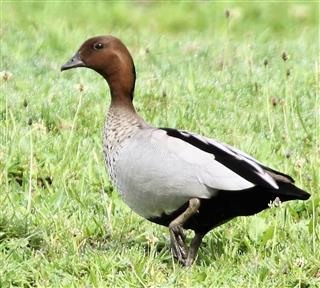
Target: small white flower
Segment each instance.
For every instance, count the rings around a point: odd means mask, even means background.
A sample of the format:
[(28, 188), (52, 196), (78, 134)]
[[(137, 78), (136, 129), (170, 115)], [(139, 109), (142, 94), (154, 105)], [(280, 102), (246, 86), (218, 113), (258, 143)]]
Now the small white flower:
[(269, 201), (271, 202), (267, 205), (271, 208), (274, 207), (279, 207), (281, 204), (282, 203), (279, 197), (276, 197), (273, 201)]
[(34, 126), (32, 126), (33, 128), (41, 133), (44, 133), (44, 135), (47, 131), (47, 127), (46, 127), (44, 122), (41, 120), (32, 124)]
[(75, 89), (80, 92), (84, 92), (87, 88), (81, 83), (79, 83), (75, 85)]
[(8, 81), (12, 78), (13, 74), (9, 71), (1, 71), (0, 74), (0, 79), (5, 80), (3, 81)]

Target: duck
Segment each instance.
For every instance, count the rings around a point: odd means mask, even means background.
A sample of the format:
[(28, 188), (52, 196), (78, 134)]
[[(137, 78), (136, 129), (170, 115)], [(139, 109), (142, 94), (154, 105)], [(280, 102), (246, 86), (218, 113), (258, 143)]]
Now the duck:
[[(120, 39), (110, 35), (91, 37), (83, 43), (74, 55), (61, 67), (61, 71), (82, 67), (92, 69), (103, 77), (109, 86), (111, 101), (107, 112), (103, 135), (103, 154), (112, 185), (116, 188), (124, 202), (137, 214), (154, 223), (168, 227), (172, 254), (175, 259), (184, 266), (191, 266), (197, 258), (198, 250), (205, 235), (214, 228), (227, 222), (238, 216), (250, 216), (268, 208), (273, 201), (306, 200), (310, 197), (309, 193), (295, 186), (294, 179), (290, 176), (270, 168), (247, 154), (227, 144), (195, 133), (171, 128), (157, 128), (146, 122), (137, 112), (133, 104), (136, 77), (135, 66), (130, 52)], [(188, 241), (184, 232), (189, 229), (194, 232), (193, 238)]]

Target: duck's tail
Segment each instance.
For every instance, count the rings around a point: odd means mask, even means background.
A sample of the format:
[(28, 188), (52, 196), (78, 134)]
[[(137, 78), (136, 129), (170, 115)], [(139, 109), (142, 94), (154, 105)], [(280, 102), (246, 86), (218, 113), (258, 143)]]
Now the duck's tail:
[(279, 196), (280, 200), (283, 201), (287, 201), (297, 199), (301, 200), (305, 200), (309, 199), (310, 195), (309, 193), (295, 186), (294, 184), (285, 182), (277, 181), (278, 187), (279, 185), (279, 190), (275, 190)]

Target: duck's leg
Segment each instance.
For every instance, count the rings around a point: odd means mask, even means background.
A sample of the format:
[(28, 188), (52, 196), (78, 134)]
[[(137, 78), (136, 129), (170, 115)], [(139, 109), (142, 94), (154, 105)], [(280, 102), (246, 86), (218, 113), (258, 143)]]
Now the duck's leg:
[(203, 236), (204, 238), (205, 233), (196, 233), (194, 237), (191, 242), (186, 261), (185, 266), (191, 266), (195, 260), (195, 259), (197, 255), (198, 250), (202, 242)]
[[(195, 257), (197, 251), (201, 243), (201, 240), (198, 246), (194, 245), (196, 249), (192, 249), (192, 244), (196, 237), (193, 240), (190, 247), (191, 250), (194, 255), (189, 257), (189, 253), (185, 243), (185, 236), (183, 232), (183, 224), (191, 217), (196, 213), (197, 213), (200, 206), (200, 200), (197, 198), (193, 198), (189, 200), (189, 205), (187, 209), (170, 223), (169, 226), (172, 250), (174, 257), (178, 259), (178, 261), (184, 265), (188, 265), (188, 258), (190, 258), (189, 262), (191, 261), (190, 265), (191, 265)], [(196, 244), (199, 241), (195, 241)]]

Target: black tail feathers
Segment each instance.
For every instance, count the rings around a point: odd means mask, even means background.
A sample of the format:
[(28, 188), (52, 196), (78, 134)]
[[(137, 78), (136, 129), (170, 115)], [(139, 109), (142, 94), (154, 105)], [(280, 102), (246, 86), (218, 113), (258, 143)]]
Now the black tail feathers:
[(277, 193), (280, 199), (280, 200), (285, 201), (297, 199), (301, 200), (305, 200), (309, 199), (310, 195), (309, 193), (295, 186), (294, 184), (290, 183), (283, 182), (277, 181), (278, 187), (279, 185), (279, 190), (276, 190)]

